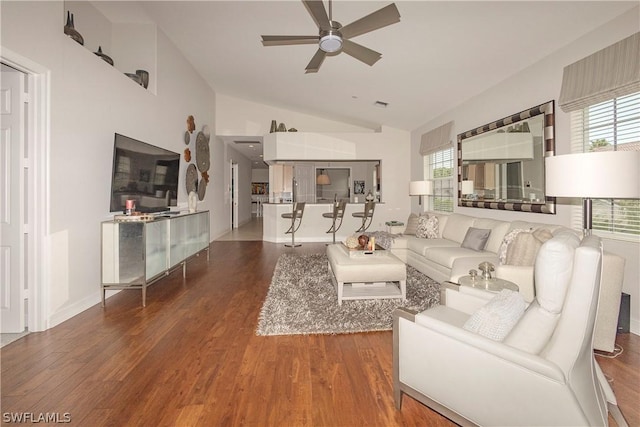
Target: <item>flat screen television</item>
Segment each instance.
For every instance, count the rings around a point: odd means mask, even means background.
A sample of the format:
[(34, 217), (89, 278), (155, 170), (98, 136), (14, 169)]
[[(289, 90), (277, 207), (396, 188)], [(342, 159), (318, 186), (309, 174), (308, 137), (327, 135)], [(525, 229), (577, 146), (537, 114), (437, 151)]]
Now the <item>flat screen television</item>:
[(124, 212), (127, 200), (135, 200), (135, 211), (147, 213), (167, 211), (172, 206), (177, 206), (180, 154), (116, 133), (114, 141), (112, 177), (110, 207), (110, 212)]

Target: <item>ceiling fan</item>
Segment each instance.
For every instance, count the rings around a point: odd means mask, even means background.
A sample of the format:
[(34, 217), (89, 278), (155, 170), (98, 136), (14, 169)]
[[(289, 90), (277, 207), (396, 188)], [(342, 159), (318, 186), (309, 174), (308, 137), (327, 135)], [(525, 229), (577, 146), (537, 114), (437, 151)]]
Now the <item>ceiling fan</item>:
[(328, 0), (329, 10), (328, 16), (322, 0), (302, 0), (309, 13), (318, 27), (320, 35), (314, 36), (268, 36), (262, 35), (262, 42), (264, 46), (311, 44), (318, 43), (319, 48), (307, 66), (305, 73), (314, 73), (318, 71), (328, 53), (335, 55), (343, 52), (371, 66), (381, 58), (381, 54), (354, 42), (349, 39), (395, 23), (400, 22), (400, 15), (397, 8), (393, 3), (347, 25), (343, 26), (338, 22), (332, 20), (332, 1)]

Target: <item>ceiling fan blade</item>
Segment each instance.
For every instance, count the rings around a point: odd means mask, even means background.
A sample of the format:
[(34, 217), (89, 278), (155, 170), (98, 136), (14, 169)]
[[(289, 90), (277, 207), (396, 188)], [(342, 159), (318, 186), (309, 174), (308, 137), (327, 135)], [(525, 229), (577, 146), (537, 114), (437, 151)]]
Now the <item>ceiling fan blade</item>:
[(379, 53), (349, 40), (343, 40), (342, 51), (355, 58), (361, 61), (370, 66), (371, 66), (380, 59), (382, 55)]
[(400, 15), (398, 10), (394, 3), (391, 4), (376, 11), (339, 29), (344, 38), (351, 38), (395, 23), (400, 22)]
[(265, 46), (290, 45), (305, 44), (314, 44), (319, 42), (319, 36), (268, 36), (262, 35), (262, 44)]
[(322, 0), (302, 0), (309, 13), (312, 17), (319, 29), (331, 29), (328, 16)]
[(325, 52), (320, 49), (318, 49), (316, 53), (311, 60), (307, 66), (305, 70), (305, 73), (313, 73), (318, 72), (318, 71), (324, 60), (326, 56), (326, 52)]

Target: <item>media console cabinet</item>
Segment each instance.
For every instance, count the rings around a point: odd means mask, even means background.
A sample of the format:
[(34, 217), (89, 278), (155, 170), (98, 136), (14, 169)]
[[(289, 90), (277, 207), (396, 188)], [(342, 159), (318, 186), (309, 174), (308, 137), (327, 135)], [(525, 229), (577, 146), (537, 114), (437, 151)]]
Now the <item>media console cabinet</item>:
[(102, 222), (101, 238), (102, 242), (101, 265), (102, 281), (101, 279), (102, 304), (104, 308), (106, 290), (138, 289), (142, 291), (142, 305), (146, 307), (146, 287), (165, 276), (181, 265), (186, 278), (186, 264), (193, 256), (199, 256), (202, 251), (207, 251), (207, 262), (209, 258), (210, 229), (208, 210), (194, 213), (183, 213), (165, 217), (158, 217), (152, 221), (108, 221)]

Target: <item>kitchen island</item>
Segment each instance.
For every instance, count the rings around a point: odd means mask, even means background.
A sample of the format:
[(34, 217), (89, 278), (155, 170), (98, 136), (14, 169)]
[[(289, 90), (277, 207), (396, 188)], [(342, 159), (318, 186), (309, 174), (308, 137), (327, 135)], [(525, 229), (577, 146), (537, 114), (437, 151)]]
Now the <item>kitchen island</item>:
[[(300, 227), (295, 233), (295, 242), (332, 242), (332, 234), (325, 232), (331, 228), (332, 220), (322, 216), (323, 213), (332, 212), (333, 203), (307, 203), (304, 212)], [(278, 243), (291, 243), (291, 234), (285, 234), (291, 225), (291, 220), (282, 218), (282, 214), (292, 212), (292, 203), (264, 203), (263, 208), (263, 241)], [(336, 242), (343, 241), (350, 235), (356, 234), (355, 230), (361, 226), (362, 220), (351, 215), (355, 212), (363, 212), (365, 203), (347, 203), (342, 225), (336, 234)], [(380, 223), (384, 225), (382, 203), (377, 203), (372, 224), (367, 231), (381, 230)]]

